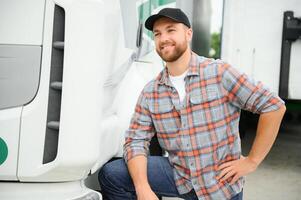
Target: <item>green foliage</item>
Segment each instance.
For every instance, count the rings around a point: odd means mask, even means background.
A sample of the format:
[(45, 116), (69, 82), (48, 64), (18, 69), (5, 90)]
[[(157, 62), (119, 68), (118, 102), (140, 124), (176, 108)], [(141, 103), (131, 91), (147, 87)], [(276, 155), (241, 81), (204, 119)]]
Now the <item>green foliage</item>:
[(221, 35), (222, 34), (218, 33), (215, 32), (211, 34), (211, 48), (210, 57), (214, 58), (215, 59), (220, 58), (221, 54)]

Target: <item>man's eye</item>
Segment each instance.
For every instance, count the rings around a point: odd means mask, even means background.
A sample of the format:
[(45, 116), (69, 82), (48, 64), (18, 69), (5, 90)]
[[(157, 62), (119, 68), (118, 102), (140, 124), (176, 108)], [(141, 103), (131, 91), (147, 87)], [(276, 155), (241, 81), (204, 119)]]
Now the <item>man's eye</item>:
[(176, 30), (174, 29), (169, 29), (168, 32), (172, 32)]
[(154, 36), (156, 37), (160, 35), (159, 33), (155, 33)]

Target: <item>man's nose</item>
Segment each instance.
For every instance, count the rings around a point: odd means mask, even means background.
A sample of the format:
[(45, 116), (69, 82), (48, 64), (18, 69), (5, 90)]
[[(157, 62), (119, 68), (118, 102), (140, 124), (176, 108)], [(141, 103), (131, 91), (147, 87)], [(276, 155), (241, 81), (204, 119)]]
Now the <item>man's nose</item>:
[(163, 43), (170, 41), (169, 40), (169, 38), (167, 34), (163, 33), (160, 35), (160, 42)]

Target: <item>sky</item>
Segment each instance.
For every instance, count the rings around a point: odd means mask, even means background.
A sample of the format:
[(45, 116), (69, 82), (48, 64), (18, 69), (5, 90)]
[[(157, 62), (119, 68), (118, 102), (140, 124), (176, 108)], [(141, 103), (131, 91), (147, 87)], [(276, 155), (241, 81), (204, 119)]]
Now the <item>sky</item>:
[(222, 21), (223, 5), (223, 0), (211, 0), (212, 13), (211, 26), (211, 32), (220, 32), (220, 29), (222, 25)]

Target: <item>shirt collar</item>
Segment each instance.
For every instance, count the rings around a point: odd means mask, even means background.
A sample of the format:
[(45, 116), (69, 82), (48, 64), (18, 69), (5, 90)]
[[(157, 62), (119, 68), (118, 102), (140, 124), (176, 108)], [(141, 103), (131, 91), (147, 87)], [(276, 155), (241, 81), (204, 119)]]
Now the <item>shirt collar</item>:
[[(189, 64), (189, 69), (187, 74), (186, 77), (189, 76), (198, 76), (200, 75), (199, 62), (198, 55), (196, 53), (192, 52), (191, 51), (191, 56)], [(169, 69), (165, 66), (163, 70), (161, 72), (157, 77), (156, 80), (157, 80), (159, 84), (164, 84), (170, 86), (172, 86), (172, 84), (169, 79), (168, 70)]]

